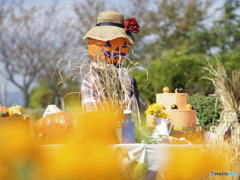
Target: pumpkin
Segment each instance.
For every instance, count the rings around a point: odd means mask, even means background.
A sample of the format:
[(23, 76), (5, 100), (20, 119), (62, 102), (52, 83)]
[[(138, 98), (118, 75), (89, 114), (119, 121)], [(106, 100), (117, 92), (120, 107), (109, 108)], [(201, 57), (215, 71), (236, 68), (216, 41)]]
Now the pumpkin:
[(73, 117), (71, 113), (65, 112), (58, 112), (60, 113), (51, 114), (44, 117), (38, 120), (35, 125), (35, 133), (40, 143), (44, 143), (48, 144), (55, 143), (63, 143), (73, 131)]
[(164, 105), (160, 104), (159, 103), (160, 109), (165, 110), (166, 109)]
[(91, 38), (88, 38), (88, 47), (89, 53), (93, 60), (97, 62), (100, 60), (100, 61), (104, 61), (104, 60), (108, 63), (118, 63), (118, 62), (123, 60), (127, 54), (129, 46), (129, 42), (126, 38), (120, 37), (115, 39), (107, 41), (102, 41)]
[(185, 107), (185, 109), (190, 110), (192, 110), (192, 105), (191, 104), (187, 104)]
[(162, 90), (163, 93), (169, 93), (170, 91), (168, 87), (164, 87)]
[[(6, 107), (0, 106), (0, 112), (4, 112), (5, 111), (9, 109)], [(3, 114), (0, 114), (0, 118), (2, 115)]]
[(23, 114), (23, 110), (21, 106), (17, 105), (18, 106), (13, 106), (9, 108), (8, 108), (7, 112), (9, 116), (15, 116), (22, 115)]

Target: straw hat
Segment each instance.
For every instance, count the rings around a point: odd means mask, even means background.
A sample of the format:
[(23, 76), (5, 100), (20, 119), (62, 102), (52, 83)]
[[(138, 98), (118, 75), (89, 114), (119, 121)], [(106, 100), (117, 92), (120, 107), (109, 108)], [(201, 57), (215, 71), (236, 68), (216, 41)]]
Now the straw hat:
[(127, 39), (129, 41), (130, 45), (134, 45), (134, 42), (130, 36), (126, 34), (125, 30), (124, 29), (124, 18), (122, 14), (115, 11), (109, 10), (111, 11), (101, 12), (98, 17), (96, 26), (89, 30), (85, 36), (84, 35), (83, 39), (89, 38), (87, 37), (103, 41), (106, 41), (114, 39), (119, 37), (123, 37)]

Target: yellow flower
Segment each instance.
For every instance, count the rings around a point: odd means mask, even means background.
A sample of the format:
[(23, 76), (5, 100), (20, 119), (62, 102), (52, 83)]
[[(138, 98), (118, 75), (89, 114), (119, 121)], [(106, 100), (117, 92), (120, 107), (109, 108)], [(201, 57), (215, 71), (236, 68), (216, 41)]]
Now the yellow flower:
[(154, 110), (152, 109), (147, 109), (145, 112), (145, 114), (154, 114)]
[(162, 118), (168, 119), (167, 118), (169, 117), (168, 113), (164, 112), (162, 112), (160, 116)]
[(158, 113), (158, 114), (162, 112), (162, 109), (161, 109), (159, 104), (154, 103), (150, 105), (148, 105), (148, 108), (145, 112), (145, 114), (153, 114)]
[(152, 103), (154, 104), (148, 105), (148, 108), (145, 112), (145, 114), (151, 114), (155, 116), (156, 117), (163, 118), (167, 119), (169, 117), (168, 113), (167, 113), (162, 110), (160, 105), (156, 103)]

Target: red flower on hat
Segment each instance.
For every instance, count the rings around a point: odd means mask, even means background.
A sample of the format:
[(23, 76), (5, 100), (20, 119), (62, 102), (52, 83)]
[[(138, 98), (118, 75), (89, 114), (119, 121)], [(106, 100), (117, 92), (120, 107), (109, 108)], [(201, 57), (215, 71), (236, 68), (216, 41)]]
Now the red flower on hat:
[(125, 26), (124, 28), (126, 31), (130, 31), (134, 33), (138, 33), (140, 30), (140, 26), (138, 25), (138, 21), (133, 17), (128, 19), (127, 18), (124, 22)]

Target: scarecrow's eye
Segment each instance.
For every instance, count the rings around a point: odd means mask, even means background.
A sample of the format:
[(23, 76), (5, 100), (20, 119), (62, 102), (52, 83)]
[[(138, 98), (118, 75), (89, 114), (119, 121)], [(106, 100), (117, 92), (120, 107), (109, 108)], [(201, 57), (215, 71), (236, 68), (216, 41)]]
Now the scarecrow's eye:
[(112, 47), (109, 41), (108, 40), (104, 46), (107, 47)]
[(127, 48), (128, 46), (127, 47), (127, 42), (125, 40), (124, 46), (123, 44), (122, 48)]

